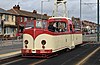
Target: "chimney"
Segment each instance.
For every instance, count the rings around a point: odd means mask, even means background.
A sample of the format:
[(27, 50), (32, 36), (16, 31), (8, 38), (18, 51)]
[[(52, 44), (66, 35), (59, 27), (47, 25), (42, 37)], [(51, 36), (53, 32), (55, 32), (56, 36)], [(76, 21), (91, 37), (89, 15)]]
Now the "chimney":
[(44, 14), (44, 16), (47, 16), (47, 14)]
[(18, 10), (20, 10), (20, 6), (19, 5), (15, 6), (17, 5), (13, 6), (13, 9)]
[(13, 9), (15, 9), (16, 8), (16, 4), (14, 7), (13, 5)]
[(17, 9), (20, 10), (20, 6), (18, 5), (17, 4)]
[(32, 11), (34, 12), (32, 13), (37, 14), (37, 11), (35, 10)]

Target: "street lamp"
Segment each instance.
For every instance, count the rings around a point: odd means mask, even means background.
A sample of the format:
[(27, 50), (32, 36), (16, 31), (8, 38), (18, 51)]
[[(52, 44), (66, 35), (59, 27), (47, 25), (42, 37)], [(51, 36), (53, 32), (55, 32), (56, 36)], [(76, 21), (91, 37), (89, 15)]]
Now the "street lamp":
[(80, 17), (81, 29), (81, 33), (82, 31), (82, 22), (81, 19), (82, 21), (81, 17), (82, 11), (81, 6), (82, 8), (81, 4), (82, 0), (80, 0)]
[(81, 19), (81, 0), (80, 1), (80, 21)]
[(42, 19), (43, 7), (43, 2), (49, 2), (51, 0), (46, 0), (48, 1), (41, 1), (41, 19)]

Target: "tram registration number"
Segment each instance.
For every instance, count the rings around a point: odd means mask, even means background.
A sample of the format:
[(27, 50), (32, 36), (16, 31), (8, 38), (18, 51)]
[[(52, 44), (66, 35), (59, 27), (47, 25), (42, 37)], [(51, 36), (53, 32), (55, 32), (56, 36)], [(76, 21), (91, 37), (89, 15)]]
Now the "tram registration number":
[(22, 49), (21, 52), (24, 53), (32, 53), (32, 50), (30, 49)]
[(52, 53), (52, 50), (36, 50), (36, 53)]

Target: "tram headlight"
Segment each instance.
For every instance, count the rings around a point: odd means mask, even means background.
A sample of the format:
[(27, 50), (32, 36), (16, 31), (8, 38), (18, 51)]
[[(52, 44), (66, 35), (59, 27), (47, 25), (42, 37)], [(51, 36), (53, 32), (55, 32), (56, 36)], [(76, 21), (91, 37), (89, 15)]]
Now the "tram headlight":
[(45, 49), (45, 46), (42, 46), (43, 49)]
[(45, 39), (44, 41), (43, 39), (41, 42), (42, 45), (45, 45), (46, 43)]
[(27, 48), (27, 45), (25, 45), (25, 48)]
[(25, 40), (24, 43), (27, 44), (28, 44), (28, 40)]

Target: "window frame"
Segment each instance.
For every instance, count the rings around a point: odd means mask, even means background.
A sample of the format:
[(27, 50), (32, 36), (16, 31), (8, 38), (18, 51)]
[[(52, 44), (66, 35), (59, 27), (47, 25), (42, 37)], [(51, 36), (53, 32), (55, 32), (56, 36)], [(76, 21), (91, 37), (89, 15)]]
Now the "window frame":
[[(60, 24), (61, 26), (63, 22), (63, 24), (65, 31), (62, 31), (63, 32), (69, 31), (68, 30), (68, 24), (66, 22), (62, 21), (52, 21), (54, 22), (53, 26), (57, 28), (59, 28)], [(61, 31), (57, 31), (57, 30), (54, 32), (61, 32)], [(50, 23), (51, 23), (53, 22), (49, 22), (48, 25), (48, 27)], [(48, 30), (49, 32), (49, 29)], [(51, 32), (52, 32), (52, 31), (51, 30)]]

